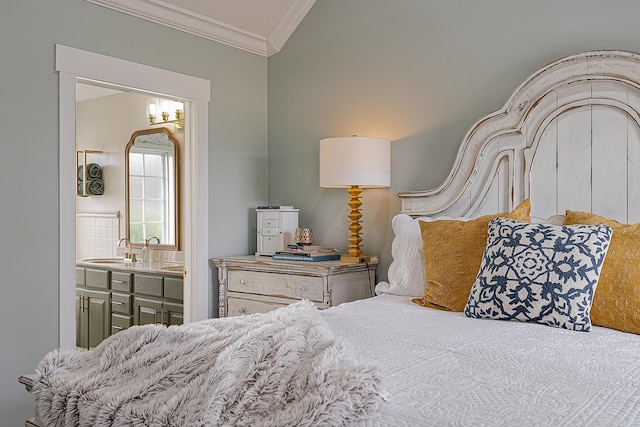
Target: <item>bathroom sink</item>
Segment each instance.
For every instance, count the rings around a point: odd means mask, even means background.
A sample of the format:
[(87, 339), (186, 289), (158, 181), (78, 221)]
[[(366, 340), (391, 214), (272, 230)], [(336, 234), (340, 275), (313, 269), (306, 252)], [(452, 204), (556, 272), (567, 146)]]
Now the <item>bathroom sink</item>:
[(182, 265), (173, 265), (171, 266), (166, 266), (161, 268), (162, 270), (169, 271), (181, 272), (184, 270), (184, 266)]
[(83, 262), (91, 263), (104, 264), (108, 264), (123, 263), (125, 262), (124, 258), (91, 258), (89, 259), (84, 259)]

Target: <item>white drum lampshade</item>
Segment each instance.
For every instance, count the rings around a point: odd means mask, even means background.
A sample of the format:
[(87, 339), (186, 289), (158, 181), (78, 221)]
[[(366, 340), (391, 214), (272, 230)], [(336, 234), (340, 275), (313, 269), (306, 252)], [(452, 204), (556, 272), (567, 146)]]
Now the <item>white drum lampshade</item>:
[(355, 185), (364, 188), (382, 188), (390, 186), (390, 141), (384, 138), (352, 136), (350, 137), (341, 137), (327, 138), (320, 140), (320, 186), (330, 188), (348, 188)]

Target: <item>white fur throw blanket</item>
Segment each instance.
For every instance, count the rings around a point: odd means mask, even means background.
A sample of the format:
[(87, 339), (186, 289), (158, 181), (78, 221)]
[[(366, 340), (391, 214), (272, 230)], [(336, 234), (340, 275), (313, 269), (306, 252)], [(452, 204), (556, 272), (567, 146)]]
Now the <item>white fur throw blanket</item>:
[(51, 351), (38, 365), (33, 393), (37, 412), (46, 426), (295, 426), (345, 425), (377, 411), (384, 397), (378, 369), (358, 362), (343, 344), (337, 341), (315, 306), (306, 300), (264, 314), (207, 320), (181, 326), (166, 327), (155, 325), (133, 327), (112, 336), (91, 351)]

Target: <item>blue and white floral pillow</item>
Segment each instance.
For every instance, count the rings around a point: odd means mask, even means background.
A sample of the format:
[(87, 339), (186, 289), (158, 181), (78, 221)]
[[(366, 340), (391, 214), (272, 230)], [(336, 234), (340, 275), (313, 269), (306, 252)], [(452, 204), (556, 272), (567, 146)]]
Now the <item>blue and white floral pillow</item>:
[(561, 328), (582, 331), (591, 331), (590, 311), (599, 276), (608, 248), (612, 232), (607, 225), (562, 226), (545, 224), (531, 224), (498, 217), (489, 223), (487, 242), (480, 268), (464, 311), (466, 316), (474, 318), (486, 318), (500, 320), (514, 320), (539, 323)]

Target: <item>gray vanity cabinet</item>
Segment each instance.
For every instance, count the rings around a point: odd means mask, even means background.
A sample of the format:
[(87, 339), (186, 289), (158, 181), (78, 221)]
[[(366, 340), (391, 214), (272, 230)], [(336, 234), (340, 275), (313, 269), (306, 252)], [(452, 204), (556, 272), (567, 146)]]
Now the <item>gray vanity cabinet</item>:
[(164, 322), (167, 326), (180, 325), (184, 323), (184, 315), (183, 304), (180, 304), (168, 302), (163, 302), (164, 318)]
[(92, 349), (109, 336), (135, 325), (153, 324), (176, 325), (183, 323), (183, 281), (182, 277), (135, 273), (133, 272), (82, 267), (76, 267), (76, 347), (86, 349)]
[(132, 306), (133, 296), (131, 296), (133, 280), (133, 274), (127, 272), (111, 271), (111, 334), (117, 333), (130, 327), (133, 325)]
[(134, 300), (133, 304), (134, 318), (134, 323), (138, 325), (151, 324), (163, 324), (167, 326), (183, 324), (183, 279), (178, 277), (160, 276), (136, 274), (134, 280)]
[(107, 337), (111, 334), (111, 303), (110, 305), (111, 293), (100, 289), (109, 289), (110, 272), (90, 269), (76, 268), (76, 345), (81, 348), (88, 349), (94, 348)]
[(82, 289), (85, 285), (85, 269), (83, 268), (76, 267), (76, 290), (75, 301), (76, 323), (76, 346), (82, 348), (88, 348), (87, 321), (82, 309), (84, 300), (83, 301)]
[(140, 297), (136, 297), (133, 303), (135, 324), (139, 325), (152, 324), (158, 324), (163, 323), (163, 303), (161, 300), (151, 299)]
[(175, 277), (165, 276), (163, 286), (163, 296), (164, 300), (163, 304), (164, 318), (164, 323), (168, 326), (184, 324), (183, 295), (183, 277)]
[(89, 290), (78, 290), (77, 292), (83, 301), (83, 305), (80, 310), (80, 329), (82, 334), (80, 343), (82, 348), (93, 349), (101, 342), (111, 334), (110, 321), (111, 314), (109, 301), (111, 296), (109, 292)]
[(140, 297), (136, 297), (134, 303), (134, 321), (136, 325), (153, 324), (163, 324), (166, 326), (178, 325), (183, 324), (183, 305), (160, 300)]

